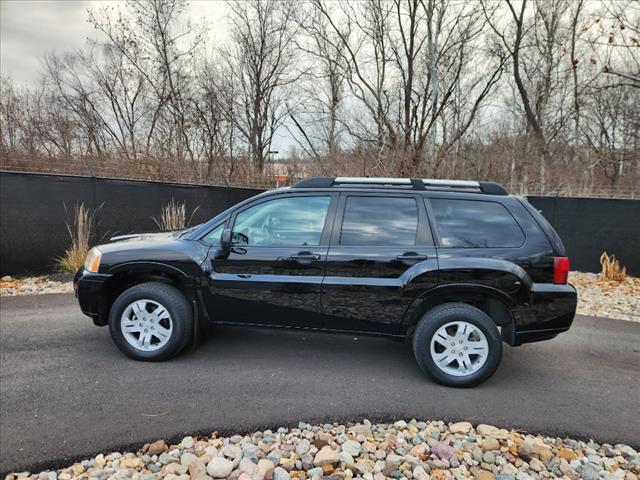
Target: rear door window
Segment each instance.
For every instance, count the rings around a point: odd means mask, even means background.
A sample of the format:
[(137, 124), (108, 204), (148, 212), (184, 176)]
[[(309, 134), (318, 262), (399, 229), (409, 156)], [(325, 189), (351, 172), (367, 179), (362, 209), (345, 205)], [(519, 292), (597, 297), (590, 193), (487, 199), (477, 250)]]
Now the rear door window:
[(521, 246), (525, 239), (524, 233), (510, 212), (502, 205), (496, 202), (450, 199), (440, 199), (432, 198), (430, 201), (440, 239), (441, 246), (451, 248), (513, 248)]
[(416, 200), (412, 197), (403, 198), (399, 197), (353, 196), (349, 196), (346, 200), (344, 215), (339, 244), (346, 246), (411, 246), (416, 245), (418, 226), (418, 209)]

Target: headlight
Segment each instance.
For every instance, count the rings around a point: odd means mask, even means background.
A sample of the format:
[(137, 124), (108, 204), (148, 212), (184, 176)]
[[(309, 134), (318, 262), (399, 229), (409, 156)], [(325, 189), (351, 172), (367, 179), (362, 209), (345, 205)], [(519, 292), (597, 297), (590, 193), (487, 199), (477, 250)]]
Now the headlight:
[(88, 271), (93, 273), (97, 273), (99, 269), (100, 265), (101, 257), (101, 253), (97, 247), (93, 247), (89, 252), (87, 256), (84, 264), (84, 268)]

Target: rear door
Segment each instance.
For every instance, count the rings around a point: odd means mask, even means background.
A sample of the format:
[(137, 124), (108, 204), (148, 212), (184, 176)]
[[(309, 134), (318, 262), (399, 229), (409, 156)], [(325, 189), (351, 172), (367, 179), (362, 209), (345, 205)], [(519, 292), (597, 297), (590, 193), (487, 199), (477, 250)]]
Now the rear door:
[(419, 194), (410, 194), (343, 192), (340, 197), (327, 258), (323, 287), (325, 311), (329, 317), (325, 320), (325, 327), (338, 330), (389, 333), (400, 333), (403, 315), (413, 299), (425, 290), (437, 286), (437, 257), (424, 203)]
[(210, 299), (210, 309), (214, 320), (225, 322), (261, 325), (279, 325), (321, 328), (321, 288), (333, 217), (338, 195), (330, 193), (305, 193), (301, 194), (280, 194), (263, 198), (246, 206), (232, 215), (229, 225), (232, 230), (232, 249), (227, 259), (216, 259), (211, 248), (211, 259), (212, 271), (209, 277)]

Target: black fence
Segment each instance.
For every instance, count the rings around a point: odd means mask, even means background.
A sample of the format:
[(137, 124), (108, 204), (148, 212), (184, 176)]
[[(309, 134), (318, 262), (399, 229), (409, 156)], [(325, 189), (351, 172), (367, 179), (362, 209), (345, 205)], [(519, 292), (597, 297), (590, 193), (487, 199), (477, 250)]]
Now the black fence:
[[(112, 235), (159, 230), (153, 219), (160, 216), (161, 208), (172, 200), (185, 203), (188, 218), (195, 209), (191, 225), (203, 222), (231, 205), (260, 192), (256, 189), (194, 185), (27, 173), (1, 172), (0, 177), (0, 274), (46, 273), (54, 270), (54, 259), (62, 254), (69, 241), (66, 223), (72, 222), (74, 206), (81, 203), (96, 213), (95, 242), (105, 241)], [(597, 272), (600, 268), (599, 257), (603, 251), (616, 255), (632, 275), (640, 275), (640, 200), (545, 197), (530, 197), (529, 201), (552, 223), (564, 241), (574, 270)]]
[(553, 226), (562, 239), (570, 258), (571, 269), (588, 272), (600, 272), (599, 259), (603, 251), (615, 256), (627, 268), (627, 272), (636, 276), (640, 275), (640, 200), (620, 199), (548, 197), (535, 197), (528, 197), (529, 202), (538, 209)]
[(236, 188), (108, 179), (76, 176), (64, 176), (28, 173), (11, 173), (1, 172), (0, 177), (0, 274), (46, 273), (53, 271), (55, 258), (62, 255), (69, 242), (69, 235), (66, 224), (73, 221), (74, 207), (81, 203), (95, 213), (94, 243), (104, 242), (114, 235), (132, 233), (158, 231), (154, 218), (160, 216), (162, 207), (172, 200), (186, 203), (187, 220), (193, 213), (190, 224), (194, 225), (207, 220), (228, 207), (262, 191), (257, 189)]

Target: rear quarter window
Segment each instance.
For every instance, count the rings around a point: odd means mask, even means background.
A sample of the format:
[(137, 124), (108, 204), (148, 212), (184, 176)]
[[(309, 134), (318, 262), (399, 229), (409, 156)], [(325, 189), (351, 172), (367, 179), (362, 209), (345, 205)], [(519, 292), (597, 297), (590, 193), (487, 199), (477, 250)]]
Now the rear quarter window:
[(520, 246), (524, 243), (525, 235), (513, 216), (502, 204), (488, 201), (484, 201), (432, 198), (430, 201), (439, 238), (441, 247), (450, 248), (515, 248)]
[(551, 243), (557, 256), (566, 256), (566, 249), (560, 237), (548, 220), (543, 216), (544, 215), (525, 199), (519, 198), (520, 203), (522, 204), (534, 220)]

